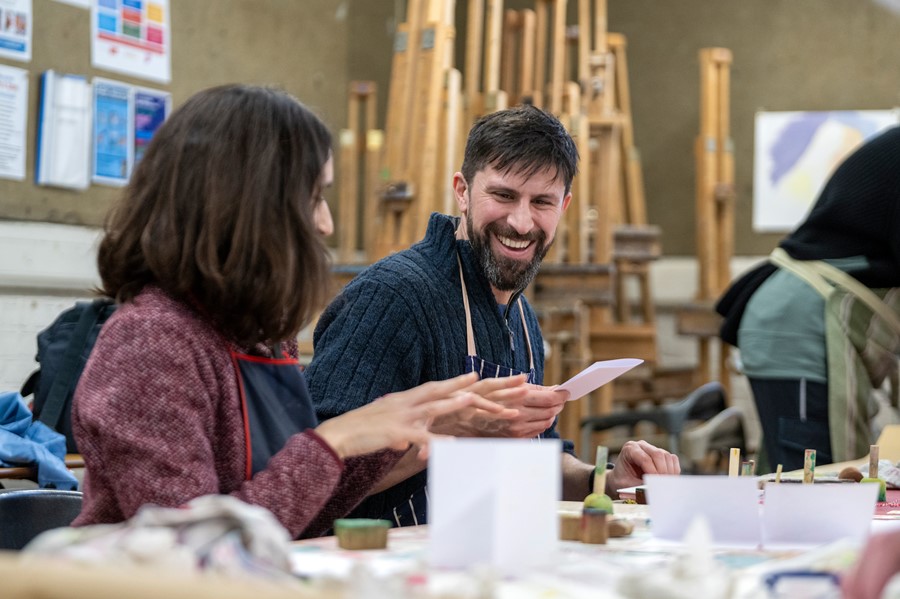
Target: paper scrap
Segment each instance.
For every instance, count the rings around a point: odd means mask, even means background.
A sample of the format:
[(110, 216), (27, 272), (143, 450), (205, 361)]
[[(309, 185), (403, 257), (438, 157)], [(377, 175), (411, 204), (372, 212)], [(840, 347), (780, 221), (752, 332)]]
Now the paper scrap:
[(594, 363), (580, 372), (564, 383), (554, 389), (567, 390), (570, 394), (568, 401), (577, 400), (635, 367), (643, 363), (643, 359), (627, 358), (613, 360), (599, 361)]

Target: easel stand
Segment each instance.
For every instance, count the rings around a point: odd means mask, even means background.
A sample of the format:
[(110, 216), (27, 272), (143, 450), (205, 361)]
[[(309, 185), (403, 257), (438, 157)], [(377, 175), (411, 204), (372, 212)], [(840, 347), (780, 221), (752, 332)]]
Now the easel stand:
[[(678, 333), (697, 336), (699, 352), (697, 375), (698, 383), (717, 378), (728, 393), (730, 386), (726, 347), (718, 339), (720, 318), (713, 310), (713, 304), (731, 282), (730, 263), (733, 251), (735, 190), (733, 144), (730, 134), (729, 100), (731, 52), (724, 48), (707, 48), (700, 51), (701, 98), (700, 129), (695, 148), (696, 170), (696, 240), (699, 275), (696, 302), (679, 313)], [(718, 356), (713, 373), (712, 344), (719, 342)]]

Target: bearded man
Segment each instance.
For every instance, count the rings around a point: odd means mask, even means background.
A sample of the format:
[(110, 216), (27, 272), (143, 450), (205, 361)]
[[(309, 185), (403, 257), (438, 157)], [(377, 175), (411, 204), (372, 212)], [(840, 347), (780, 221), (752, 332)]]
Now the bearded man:
[[(314, 358), (306, 374), (319, 420), (326, 420), (392, 392), (474, 371), (482, 377), (525, 376), (531, 392), (525, 397), (490, 397), (513, 408), (494, 415), (476, 409), (433, 422), (432, 432), (473, 437), (559, 438), (554, 424), (568, 396), (543, 385), (543, 341), (536, 315), (522, 293), (534, 278), (555, 237), (556, 227), (571, 201), (571, 184), (577, 170), (578, 154), (573, 140), (556, 117), (528, 105), (489, 114), (474, 125), (468, 137), (462, 169), (454, 175), (452, 183), (461, 217), (431, 214), (425, 238), (406, 250), (379, 261), (361, 272), (325, 310), (314, 333)], [(413, 448), (352, 515), (390, 519), (398, 526), (424, 524), (427, 519), (426, 465)], [(643, 441), (627, 442), (607, 480), (607, 492), (615, 497), (615, 489), (637, 485), (645, 473), (679, 473), (678, 457)], [(570, 441), (562, 442), (563, 499), (582, 500), (591, 490), (594, 467), (575, 458)]]

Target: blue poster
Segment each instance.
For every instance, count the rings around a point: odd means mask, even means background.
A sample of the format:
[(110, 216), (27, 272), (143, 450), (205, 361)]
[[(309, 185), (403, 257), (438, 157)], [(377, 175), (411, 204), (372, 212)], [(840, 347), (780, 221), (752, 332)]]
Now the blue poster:
[(137, 89), (134, 94), (134, 147), (133, 162), (135, 167), (143, 156), (151, 139), (167, 117), (170, 109), (170, 93), (145, 89)]
[(94, 111), (93, 144), (94, 148), (92, 180), (97, 183), (122, 186), (126, 184), (131, 171), (133, 129), (131, 115), (131, 101), (132, 91), (130, 86), (108, 80), (94, 79)]

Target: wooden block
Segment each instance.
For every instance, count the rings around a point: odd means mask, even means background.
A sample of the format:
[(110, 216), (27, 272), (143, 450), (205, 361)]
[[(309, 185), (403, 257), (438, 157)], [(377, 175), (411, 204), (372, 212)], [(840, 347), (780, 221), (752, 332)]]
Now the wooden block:
[(656, 331), (655, 326), (644, 324), (629, 325), (614, 323), (601, 323), (597, 325), (592, 325), (592, 330), (590, 334), (590, 352), (593, 360), (605, 360), (626, 357), (643, 359), (645, 362), (654, 363), (658, 361), (657, 352)]
[(575, 541), (581, 541), (581, 515), (573, 513), (559, 513), (560, 523), (559, 531), (560, 535), (560, 540)]
[(581, 299), (605, 305), (610, 305), (612, 298), (612, 274), (611, 267), (607, 264), (544, 264), (538, 274), (532, 287), (531, 293), (536, 303), (556, 303), (563, 299)]
[(661, 230), (658, 226), (646, 225), (630, 225), (622, 224), (615, 227), (613, 231), (613, 258), (644, 262), (658, 259), (661, 254)]
[(581, 524), (581, 539), (583, 543), (590, 544), (606, 544), (608, 538), (607, 521), (608, 514), (605, 510), (601, 510), (589, 508), (585, 508), (582, 513)]
[(339, 519), (334, 521), (334, 529), (339, 548), (350, 550), (386, 549), (387, 544), (388, 531), (391, 527), (391, 522), (387, 520), (369, 519), (351, 519)]
[(676, 312), (676, 331), (682, 335), (691, 335), (708, 338), (718, 338), (722, 320), (722, 316), (715, 312), (711, 303), (698, 303), (680, 307)]

